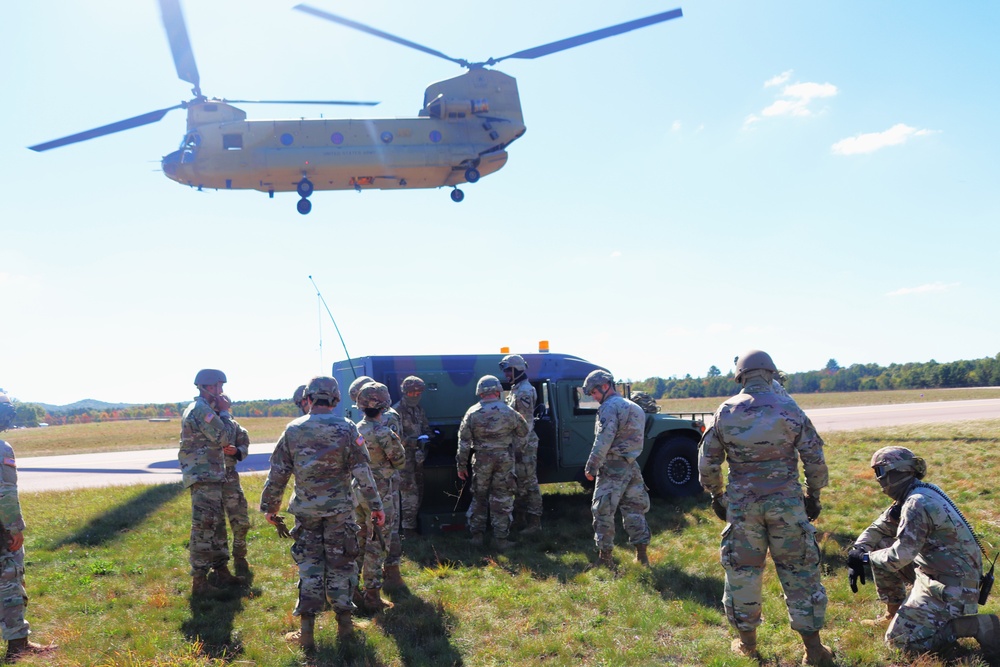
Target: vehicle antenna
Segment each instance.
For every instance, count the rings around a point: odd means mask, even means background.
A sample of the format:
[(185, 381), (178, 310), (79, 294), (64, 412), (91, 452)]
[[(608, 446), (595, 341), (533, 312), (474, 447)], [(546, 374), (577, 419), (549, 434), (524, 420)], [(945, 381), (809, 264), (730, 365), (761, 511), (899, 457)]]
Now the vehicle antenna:
[(358, 377), (351, 358), (347, 349), (346, 345), (335, 320), (327, 304), (313, 278), (310, 274), (308, 277), (314, 288), (319, 299), (326, 311), (332, 321), (345, 353), (348, 362), (355, 379)]

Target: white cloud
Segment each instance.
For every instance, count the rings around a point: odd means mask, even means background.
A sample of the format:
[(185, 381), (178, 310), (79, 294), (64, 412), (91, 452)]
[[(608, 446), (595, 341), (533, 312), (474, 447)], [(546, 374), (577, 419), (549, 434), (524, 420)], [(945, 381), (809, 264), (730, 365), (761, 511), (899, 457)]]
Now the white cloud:
[(899, 123), (885, 131), (879, 132), (859, 134), (854, 137), (843, 139), (833, 144), (830, 149), (834, 154), (842, 155), (867, 154), (886, 147), (903, 144), (913, 137), (924, 136), (933, 132), (925, 129), (918, 129)]
[(764, 87), (772, 87), (784, 84), (789, 80), (794, 70), (788, 70), (767, 80), (764, 84)]
[(622, 256), (622, 255), (621, 251), (615, 250), (617, 251), (613, 251), (610, 255), (611, 258), (618, 258)]
[(957, 282), (945, 284), (946, 283), (936, 282), (913, 287), (901, 288), (885, 294), (890, 297), (918, 294), (941, 293), (956, 288), (961, 284)]
[(744, 120), (744, 129), (766, 117), (793, 116), (809, 116), (815, 113), (811, 106), (815, 100), (837, 96), (838, 91), (837, 87), (830, 83), (801, 82), (785, 85), (791, 76), (793, 70), (789, 70), (766, 81), (764, 87), (784, 86), (778, 94), (776, 100), (757, 114), (751, 114)]
[(678, 132), (681, 128), (681, 123), (679, 120), (675, 120), (672, 124), (671, 129), (674, 132)]

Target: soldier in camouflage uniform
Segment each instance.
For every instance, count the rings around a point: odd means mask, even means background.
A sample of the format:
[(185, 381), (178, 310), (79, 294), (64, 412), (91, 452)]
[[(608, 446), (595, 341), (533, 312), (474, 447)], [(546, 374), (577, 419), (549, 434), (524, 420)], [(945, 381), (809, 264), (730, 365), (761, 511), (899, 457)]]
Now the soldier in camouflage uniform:
[(595, 422), (595, 440), (584, 471), (588, 480), (595, 481), (592, 504), (593, 523), (598, 554), (597, 564), (616, 569), (612, 554), (615, 534), (615, 514), (620, 511), (624, 528), (636, 550), (636, 561), (648, 566), (647, 548), (652, 536), (645, 517), (650, 507), (650, 500), (636, 458), (641, 454), (644, 444), (645, 415), (640, 407), (617, 393), (613, 376), (606, 370), (600, 369), (591, 372), (585, 380), (582, 390), (600, 403)]
[(478, 381), (476, 391), (481, 401), (470, 407), (462, 419), (459, 430), (459, 442), (456, 460), (458, 477), (463, 481), (467, 479), (470, 456), (472, 461), (472, 487), (474, 511), (469, 521), (473, 544), (482, 546), (488, 510), (491, 516), (497, 549), (504, 550), (510, 545), (508, 539), (514, 503), (513, 493), (516, 487), (513, 451), (516, 439), (526, 437), (530, 429), (522, 416), (501, 401), (502, 385), (496, 376), (486, 375)]
[(237, 430), (235, 445), (226, 445), (223, 449), (225, 457), (225, 479), (223, 483), (223, 502), (233, 536), (232, 554), (236, 572), (245, 573), (249, 572), (246, 537), (250, 526), (248, 512), (248, 503), (241, 486), (239, 474), (236, 469), (237, 463), (247, 458), (250, 441), (248, 433), (236, 420), (232, 420)]
[[(24, 656), (43, 654), (55, 649), (55, 645), (44, 646), (29, 640), (30, 626), (24, 616), (28, 598), (24, 586), (24, 523), (18, 498), (16, 461), (13, 449), (6, 441), (0, 439), (0, 537), (0, 599), (3, 603), (0, 613), (0, 625), (3, 640), (8, 642), (4, 662), (13, 662)], [(7, 395), (0, 390), (0, 432), (10, 428), (17, 412)]]
[(286, 634), (285, 640), (298, 643), (308, 653), (315, 649), (314, 631), (315, 617), (329, 602), (337, 613), (338, 636), (346, 638), (352, 631), (353, 594), (358, 582), (357, 564), (359, 527), (355, 520), (351, 481), (357, 480), (361, 492), (372, 509), (371, 518), (380, 527), (385, 520), (380, 498), (369, 468), (368, 452), (355, 424), (331, 413), (341, 397), (336, 380), (330, 377), (314, 377), (307, 386), (310, 413), (290, 422), (276, 445), (270, 461), (270, 470), (261, 496), (260, 507), (269, 523), (277, 526), (275, 515), (279, 511), (285, 488), (291, 477), (296, 478), (288, 510), (295, 518), (291, 554), (299, 569), (298, 602), (292, 614), (300, 616), (300, 630)]
[(308, 386), (304, 385), (300, 385), (295, 391), (293, 395), (293, 402), (300, 410), (304, 414), (308, 414), (309, 409), (305, 392)]
[(401, 437), (407, 457), (407, 465), (400, 473), (400, 499), (401, 529), (404, 537), (415, 537), (417, 528), (417, 518), (423, 495), (423, 468), (426, 455), (425, 446), (432, 433), (425, 410), (420, 405), (421, 396), (427, 385), (417, 376), (407, 376), (401, 383), (401, 400), (391, 407), (401, 416), (403, 433)]
[(498, 365), (511, 386), (507, 399), (507, 404), (521, 415), (529, 426), (529, 432), (526, 438), (516, 440), (514, 453), (517, 488), (515, 492), (514, 508), (515, 516), (523, 515), (527, 525), (520, 531), (522, 535), (538, 534), (541, 530), (540, 520), (543, 510), (542, 498), (537, 477), (538, 437), (534, 430), (534, 412), (537, 399), (537, 392), (530, 382), (526, 373), (527, 365), (522, 356), (514, 354), (505, 356)]
[[(1000, 651), (1000, 620), (996, 615), (978, 614), (979, 587), (982, 570), (981, 547), (968, 522), (944, 492), (934, 485), (920, 481), (926, 473), (926, 462), (907, 448), (893, 446), (880, 449), (872, 457), (871, 464), (884, 493), (894, 500), (892, 504), (858, 539), (849, 551), (848, 560), (852, 590), (856, 590), (857, 577), (865, 584), (864, 563), (870, 563), (879, 598), (887, 605), (886, 616), (880, 621), (889, 624), (884, 639), (890, 646), (917, 654), (946, 647), (960, 637), (975, 637), (988, 652)], [(908, 596), (906, 592), (907, 583), (913, 586)]]
[[(806, 648), (803, 664), (833, 665), (833, 651), (821, 643), (819, 633), (824, 624), (827, 596), (820, 578), (820, 554), (812, 523), (820, 514), (819, 491), (828, 484), (828, 472), (823, 453), (823, 442), (806, 416), (790, 398), (775, 393), (771, 384), (776, 367), (768, 354), (752, 349), (737, 359), (736, 381), (743, 384), (742, 392), (720, 404), (713, 423), (701, 440), (699, 467), (701, 484), (711, 493), (713, 510), (727, 525), (722, 536), (721, 561), (726, 573), (723, 602), (728, 620), (739, 632), (740, 637), (732, 642), (734, 652), (758, 658), (756, 631), (761, 622), (761, 588), (766, 555), (770, 551), (783, 590), (792, 629), (800, 633)], [(804, 498), (798, 476), (798, 459), (802, 459), (807, 491)], [(729, 460), (729, 483), (723, 494), (722, 463)]]
[[(380, 593), (383, 583), (383, 566), (386, 560), (394, 526), (398, 524), (398, 493), (395, 487), (399, 477), (397, 471), (405, 467), (406, 457), (399, 435), (386, 424), (383, 413), (390, 408), (391, 401), (387, 387), (380, 383), (370, 382), (361, 388), (356, 400), (359, 408), (364, 411), (364, 417), (358, 425), (359, 432), (364, 439), (371, 460), (370, 468), (383, 504), (385, 515), (385, 525), (378, 527), (365, 517), (359, 522), (362, 527), (362, 534), (367, 535), (364, 551), (364, 565), (363, 570), (365, 589), (363, 604), (368, 611), (376, 613), (390, 605), (382, 600)], [(375, 531), (381, 531), (381, 538), (377, 536)], [(357, 484), (355, 490), (360, 490)]]
[(226, 381), (225, 373), (214, 369), (201, 369), (194, 379), (200, 393), (183, 413), (178, 457), (184, 486), (190, 489), (192, 502), (192, 526), (189, 546), (191, 569), (193, 578), (192, 595), (202, 595), (214, 591), (215, 587), (208, 583), (207, 574), (211, 568), (216, 572), (216, 583), (223, 585), (238, 585), (244, 583), (242, 579), (231, 574), (228, 568), (229, 553), (226, 529), (226, 510), (223, 497), (226, 472), (224, 448), (235, 445), (239, 428), (229, 414), (230, 401), (223, 393), (223, 385)]
[(654, 398), (645, 392), (637, 391), (632, 393), (630, 400), (640, 406), (645, 413), (654, 414), (659, 413), (660, 409)]

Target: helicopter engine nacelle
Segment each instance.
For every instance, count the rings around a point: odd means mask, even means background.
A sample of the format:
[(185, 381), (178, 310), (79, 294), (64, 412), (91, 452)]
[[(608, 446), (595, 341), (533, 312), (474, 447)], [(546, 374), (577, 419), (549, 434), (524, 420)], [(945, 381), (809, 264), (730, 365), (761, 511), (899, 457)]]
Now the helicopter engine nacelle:
[(219, 100), (207, 100), (202, 102), (190, 104), (187, 108), (187, 122), (189, 131), (201, 125), (239, 121), (244, 121), (248, 117), (245, 111)]

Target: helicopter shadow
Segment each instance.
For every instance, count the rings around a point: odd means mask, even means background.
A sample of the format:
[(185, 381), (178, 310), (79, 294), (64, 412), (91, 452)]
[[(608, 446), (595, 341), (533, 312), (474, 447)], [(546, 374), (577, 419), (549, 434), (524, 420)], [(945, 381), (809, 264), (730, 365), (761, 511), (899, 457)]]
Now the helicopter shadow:
[(147, 486), (142, 487), (141, 491), (89, 521), (73, 533), (64, 537), (54, 544), (55, 548), (73, 544), (96, 547), (118, 539), (141, 524), (160, 507), (173, 499), (184, 490), (180, 483), (173, 483)]

